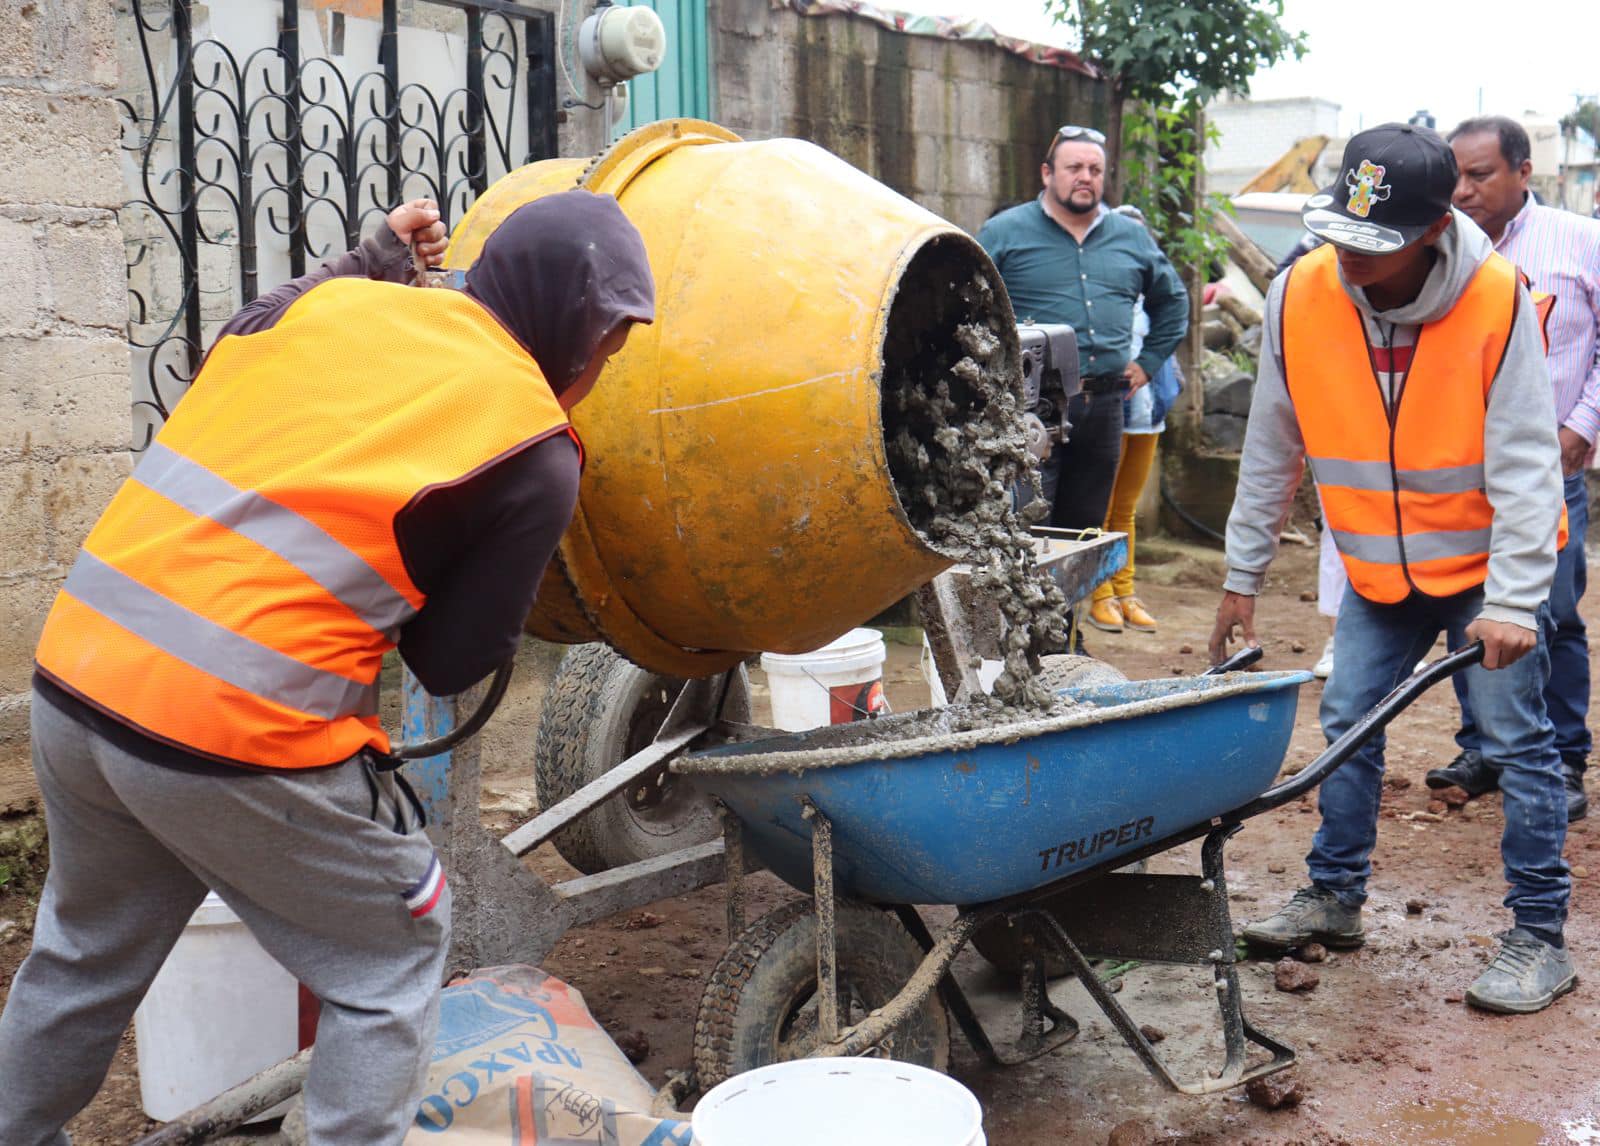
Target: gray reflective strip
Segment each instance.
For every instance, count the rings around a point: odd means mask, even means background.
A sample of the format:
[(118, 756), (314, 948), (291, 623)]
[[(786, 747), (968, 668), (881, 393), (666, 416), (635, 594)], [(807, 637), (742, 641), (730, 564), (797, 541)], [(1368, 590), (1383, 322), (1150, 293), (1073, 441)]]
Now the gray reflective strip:
[(365, 560), (308, 519), (256, 493), (240, 489), (212, 471), (158, 443), (152, 443), (133, 475), (137, 481), (192, 513), (210, 519), (259, 544), (299, 569), (373, 628), (389, 635), (417, 611)]
[[(253, 641), (196, 614), (129, 577), (87, 552), (82, 550), (63, 588), (69, 595), (173, 657), (249, 693), (326, 720), (356, 715), (374, 715), (377, 710), (377, 682), (366, 685), (308, 666), (287, 655)], [(185, 704), (185, 697), (172, 697), (172, 704)]]
[(1318, 457), (1310, 459), (1318, 483), (1356, 489), (1386, 492), (1393, 489), (1396, 477), (1401, 491), (1442, 494), (1474, 492), (1484, 489), (1484, 471), (1481, 464), (1427, 469), (1399, 470), (1392, 478), (1389, 463)]
[[(1492, 530), (1485, 528), (1476, 530), (1423, 532), (1405, 535), (1405, 558), (1412, 563), (1443, 558), (1469, 556), (1488, 553)], [(1400, 547), (1395, 536), (1358, 534), (1335, 530), (1334, 539), (1341, 554), (1372, 563), (1399, 565), (1401, 561)]]

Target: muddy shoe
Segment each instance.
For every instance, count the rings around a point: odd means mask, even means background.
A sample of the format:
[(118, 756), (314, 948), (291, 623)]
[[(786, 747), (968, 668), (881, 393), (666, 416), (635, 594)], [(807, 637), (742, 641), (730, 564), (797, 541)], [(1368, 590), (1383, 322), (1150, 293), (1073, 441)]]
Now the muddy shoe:
[(1425, 784), (1431, 789), (1440, 789), (1453, 786), (1463, 789), (1471, 797), (1477, 797), (1498, 788), (1498, 774), (1475, 749), (1461, 751), (1450, 765), (1428, 771), (1425, 777)]
[(1555, 948), (1518, 927), (1500, 934), (1501, 946), (1495, 959), (1466, 992), (1466, 1000), (1475, 1007), (1494, 1012), (1518, 1014), (1540, 1011), (1576, 986), (1577, 978), (1568, 950)]
[(1567, 818), (1569, 823), (1578, 821), (1586, 817), (1588, 809), (1588, 801), (1584, 786), (1584, 771), (1569, 764), (1564, 764), (1564, 789), (1567, 806)]
[(1288, 905), (1267, 919), (1245, 926), (1241, 935), (1250, 944), (1277, 949), (1293, 948), (1315, 941), (1330, 947), (1343, 948), (1358, 947), (1365, 941), (1360, 909), (1343, 906), (1331, 892), (1314, 885), (1297, 891)]

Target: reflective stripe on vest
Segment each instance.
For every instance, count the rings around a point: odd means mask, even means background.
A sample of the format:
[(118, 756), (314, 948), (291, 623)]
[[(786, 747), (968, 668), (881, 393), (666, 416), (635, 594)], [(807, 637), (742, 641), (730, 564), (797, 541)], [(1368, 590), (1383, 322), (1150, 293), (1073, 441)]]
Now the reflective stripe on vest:
[(1378, 376), (1363, 320), (1340, 283), (1335, 248), (1325, 247), (1302, 258), (1290, 272), (1282, 302), (1282, 344), (1285, 379), (1330, 528), (1356, 591), (1371, 601), (1393, 604), (1416, 590), (1444, 597), (1481, 585), (1486, 578), (1493, 512), (1484, 489), (1484, 424), (1488, 394), (1508, 344), (1517, 309), (1516, 269), (1494, 254), (1482, 264), (1448, 314), (1420, 330), (1408, 370), (1396, 382), (1391, 399)]
[(250, 693), (329, 721), (346, 715), (371, 715), (377, 712), (377, 684), (364, 685), (335, 674), (323, 672), (222, 627), (178, 605), (101, 561), (88, 551), (82, 551), (64, 585), (64, 592), (146, 641), (191, 666)]
[(132, 478), (196, 515), (214, 520), (270, 550), (305, 573), (374, 629), (389, 633), (414, 616), (417, 611), (363, 559), (311, 521), (255, 493), (241, 489), (203, 467), (171, 450), (158, 441), (151, 444)]
[(35, 657), (40, 672), (80, 698), (156, 739), (204, 756), (267, 768), (317, 768), (390, 743), (376, 719), (376, 678), (403, 625), (425, 605), (394, 532), (398, 516), (428, 490), (460, 483), (498, 459), (571, 426), (529, 354), (481, 305), (460, 293), (341, 278), (321, 282), (292, 303), (271, 329), (219, 341), (166, 425), (92, 530), (46, 622)]

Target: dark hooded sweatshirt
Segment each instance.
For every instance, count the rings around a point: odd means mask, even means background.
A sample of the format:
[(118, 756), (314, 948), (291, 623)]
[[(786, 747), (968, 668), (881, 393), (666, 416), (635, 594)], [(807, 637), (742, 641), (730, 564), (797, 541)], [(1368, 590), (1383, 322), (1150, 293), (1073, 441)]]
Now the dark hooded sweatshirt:
[[(565, 434), (523, 444), (452, 485), (429, 488), (397, 515), (394, 531), (413, 583), (428, 596), (424, 607), (401, 631), (397, 649), (417, 680), (433, 695), (454, 695), (484, 677), (514, 653), (544, 571), (575, 510), (580, 472), (579, 451)], [(464, 276), (464, 291), (486, 308), (530, 353), (558, 397), (576, 380), (601, 342), (620, 322), (654, 320), (654, 286), (642, 241), (610, 197), (573, 190), (519, 208), (486, 240), (479, 258)], [(301, 295), (333, 277), (356, 276), (404, 284), (413, 276), (409, 251), (386, 226), (351, 251), (249, 303), (226, 323), (217, 336), (254, 334), (271, 328)], [(221, 774), (237, 767), (220, 764), (150, 739), (35, 673), (37, 695), (134, 755), (166, 765)]]

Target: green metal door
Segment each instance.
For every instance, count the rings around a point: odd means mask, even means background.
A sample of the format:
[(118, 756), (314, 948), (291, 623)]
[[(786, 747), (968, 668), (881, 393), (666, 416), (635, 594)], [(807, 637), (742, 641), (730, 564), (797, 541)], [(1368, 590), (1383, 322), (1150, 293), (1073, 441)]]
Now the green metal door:
[(631, 0), (634, 4), (651, 8), (658, 14), (665, 28), (667, 48), (660, 69), (655, 73), (634, 78), (628, 84), (628, 101), (625, 113), (614, 129), (614, 135), (620, 135), (638, 126), (662, 119), (678, 117), (711, 118), (711, 88), (705, 0)]

